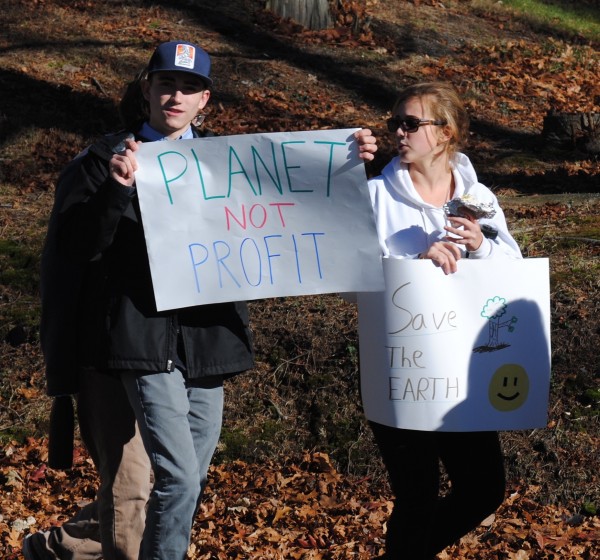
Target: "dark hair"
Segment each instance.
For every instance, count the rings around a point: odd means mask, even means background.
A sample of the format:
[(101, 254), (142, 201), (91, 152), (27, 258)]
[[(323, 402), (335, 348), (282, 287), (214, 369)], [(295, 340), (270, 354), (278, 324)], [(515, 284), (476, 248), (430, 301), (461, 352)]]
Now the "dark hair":
[(118, 111), (121, 122), (125, 129), (132, 132), (138, 132), (144, 122), (149, 119), (149, 106), (143, 94), (141, 84), (143, 80), (147, 79), (147, 70), (145, 67), (132, 81), (127, 84), (125, 91), (118, 105)]
[(439, 81), (441, 82), (427, 82), (414, 84), (401, 91), (394, 104), (392, 112), (395, 115), (403, 103), (414, 98), (422, 100), (431, 114), (431, 118), (438, 120), (445, 120), (448, 124), (444, 126), (451, 131), (451, 137), (448, 143), (448, 152), (450, 157), (468, 141), (469, 118), (460, 96), (454, 87), (450, 83)]

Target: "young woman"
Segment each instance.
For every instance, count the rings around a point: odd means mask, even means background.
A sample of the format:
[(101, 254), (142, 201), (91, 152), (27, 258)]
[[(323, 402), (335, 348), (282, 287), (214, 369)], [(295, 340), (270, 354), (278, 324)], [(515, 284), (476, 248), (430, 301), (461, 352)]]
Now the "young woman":
[[(399, 258), (430, 259), (446, 274), (456, 272), (460, 259), (521, 258), (520, 250), (508, 231), (503, 213), (491, 191), (479, 183), (469, 159), (458, 150), (468, 136), (468, 117), (459, 96), (449, 83), (421, 83), (402, 90), (394, 106), (387, 128), (395, 135), (398, 153), (383, 170), (381, 176), (368, 181), (383, 256)], [(499, 506), (504, 497), (505, 483), (502, 453), (497, 432), (431, 432), (402, 429), (371, 422), (373, 432), (388, 472), (395, 499), (393, 511), (387, 525), (385, 558), (392, 560), (430, 560), (439, 552), (472, 529)], [(494, 218), (484, 220), (492, 234), (484, 235), (481, 222), (471, 217), (448, 217), (442, 207), (453, 198), (466, 197), (494, 207)], [(450, 479), (450, 492), (440, 498), (440, 461)]]

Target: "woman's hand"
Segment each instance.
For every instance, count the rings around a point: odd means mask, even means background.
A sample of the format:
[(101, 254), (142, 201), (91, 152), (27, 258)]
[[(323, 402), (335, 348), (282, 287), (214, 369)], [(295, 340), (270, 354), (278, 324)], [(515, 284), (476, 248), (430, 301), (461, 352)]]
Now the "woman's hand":
[(359, 157), (366, 161), (370, 161), (374, 159), (374, 155), (377, 150), (376, 139), (372, 133), (370, 129), (362, 129), (354, 134), (359, 146)]
[(453, 227), (447, 226), (443, 228), (453, 236), (447, 236), (446, 241), (459, 244), (464, 245), (467, 250), (471, 252), (476, 251), (482, 244), (484, 237), (479, 223), (474, 219), (452, 216), (448, 218)]
[(437, 241), (430, 246), (427, 250), (419, 255), (419, 259), (430, 259), (438, 266), (442, 268), (443, 271), (446, 275), (457, 272), (457, 261), (461, 259), (461, 250), (456, 244), (446, 241)]
[(141, 142), (137, 142), (132, 139), (125, 140), (125, 150), (113, 156), (109, 162), (109, 171), (110, 175), (114, 180), (127, 187), (133, 187), (135, 180), (134, 174), (138, 167), (137, 161), (134, 153), (139, 149)]

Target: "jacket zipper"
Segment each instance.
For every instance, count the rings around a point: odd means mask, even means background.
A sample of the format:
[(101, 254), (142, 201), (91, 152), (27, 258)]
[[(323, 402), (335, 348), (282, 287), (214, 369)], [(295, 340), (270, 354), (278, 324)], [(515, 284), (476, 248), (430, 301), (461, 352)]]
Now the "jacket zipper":
[[(173, 348), (173, 337), (169, 336), (167, 344), (167, 352), (166, 371), (170, 372), (174, 371), (175, 367), (174, 368), (175, 363), (173, 359), (167, 358), (172, 354)], [(177, 342), (180, 330), (176, 316), (172, 316), (169, 321), (169, 332), (175, 331), (175, 349), (177, 346)]]

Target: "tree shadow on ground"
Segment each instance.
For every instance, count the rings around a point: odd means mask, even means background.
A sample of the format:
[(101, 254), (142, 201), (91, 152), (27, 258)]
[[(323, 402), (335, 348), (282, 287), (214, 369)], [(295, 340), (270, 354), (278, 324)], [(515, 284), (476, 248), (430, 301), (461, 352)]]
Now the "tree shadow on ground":
[(106, 132), (116, 125), (116, 107), (111, 99), (103, 98), (92, 92), (84, 93), (75, 91), (68, 86), (58, 85), (34, 79), (22, 73), (0, 69), (0, 88), (3, 100), (3, 112), (0, 130), (0, 144), (5, 145), (24, 130), (34, 127), (45, 129), (58, 128), (87, 136)]
[[(222, 58), (225, 68), (229, 59), (255, 61), (282, 60), (305, 72), (315, 74), (321, 84), (334, 83), (358, 103), (366, 103), (384, 113), (390, 109), (398, 89), (408, 82), (415, 81), (419, 76), (391, 76), (384, 72), (384, 64), (375, 57), (366, 61), (356, 49), (332, 50), (301, 48), (255, 24), (247, 3), (239, 1), (216, 4), (211, 2), (183, 0), (178, 1), (154, 0), (152, 5), (161, 5), (167, 10), (177, 9), (186, 11), (197, 24), (225, 36), (238, 50), (235, 54), (214, 53), (214, 59)], [(100, 91), (78, 92), (65, 85), (57, 85), (33, 79), (23, 73), (0, 70), (0, 91), (4, 100), (3, 116), (0, 120), (0, 146), (7, 147), (13, 139), (31, 128), (56, 129), (91, 138), (119, 127), (115, 102)], [(585, 192), (598, 189), (598, 178), (583, 175), (574, 177), (561, 170), (543, 172), (533, 181), (530, 174), (515, 172), (496, 172), (488, 165), (490, 158), (481, 157), (476, 153), (470, 153), (476, 163), (480, 161), (488, 172), (480, 177), (489, 184), (505, 185), (529, 193), (549, 188), (554, 192)], [(538, 135), (502, 127), (485, 122), (473, 121), (472, 128), (474, 135), (491, 144), (495, 152), (490, 155), (492, 163), (516, 152), (534, 158), (546, 158)], [(426, 42), (407, 24), (387, 31), (401, 53), (399, 57), (415, 52), (437, 56), (451, 53), (446, 40), (432, 31)], [(241, 100), (224, 75), (223, 92), (217, 92), (215, 98), (234, 105)], [(10, 40), (21, 48), (38, 47), (46, 41), (37, 37), (14, 38)], [(373, 173), (378, 172), (394, 153), (382, 144), (382, 150), (376, 163), (371, 166)], [(83, 44), (79, 41), (72, 44), (48, 45), (59, 50), (104, 47), (102, 43)], [(140, 43), (130, 40), (115, 45), (110, 57), (120, 57), (120, 49)], [(135, 61), (130, 61), (131, 77), (134, 73)], [(376, 21), (374, 25), (391, 27), (384, 22)], [(129, 5), (150, 4), (139, 0)], [(375, 126), (378, 135), (386, 134)], [(378, 123), (363, 123), (369, 127)], [(564, 154), (564, 160), (569, 160), (569, 154)]]

